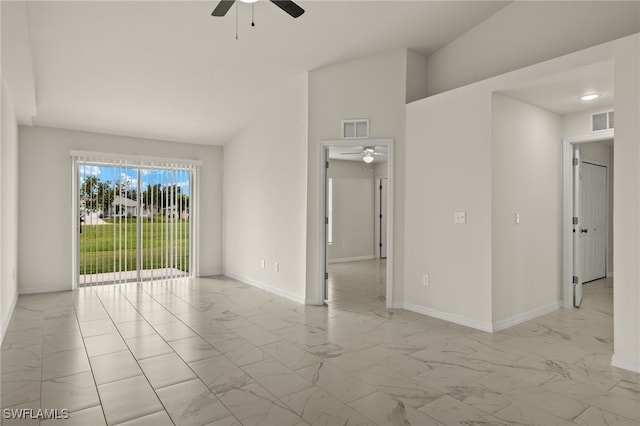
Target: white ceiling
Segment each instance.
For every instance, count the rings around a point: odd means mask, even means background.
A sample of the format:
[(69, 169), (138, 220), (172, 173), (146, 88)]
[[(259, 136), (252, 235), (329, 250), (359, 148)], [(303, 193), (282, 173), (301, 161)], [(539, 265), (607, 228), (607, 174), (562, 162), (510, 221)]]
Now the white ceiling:
[(398, 48), (411, 48), (428, 55), (493, 14), (508, 3), (479, 1), (298, 1), (307, 13), (294, 20), (270, 2), (260, 0), (255, 6), (256, 28), (249, 27), (251, 5), (239, 4), (239, 40), (235, 39), (235, 9), (222, 19), (209, 16), (217, 1), (204, 1), (110, 1), (28, 2), (26, 9), (31, 56), (33, 62), (37, 111), (32, 123), (39, 125), (205, 144), (222, 144), (248, 124), (292, 80), (310, 70), (346, 60)]
[[(599, 108), (610, 107), (614, 105), (614, 64), (612, 60), (596, 63), (586, 66), (569, 70), (537, 80), (533, 80), (524, 86), (502, 91), (501, 93), (558, 114), (563, 115)], [(601, 95), (598, 99), (586, 102), (579, 99), (583, 94), (596, 93)]]

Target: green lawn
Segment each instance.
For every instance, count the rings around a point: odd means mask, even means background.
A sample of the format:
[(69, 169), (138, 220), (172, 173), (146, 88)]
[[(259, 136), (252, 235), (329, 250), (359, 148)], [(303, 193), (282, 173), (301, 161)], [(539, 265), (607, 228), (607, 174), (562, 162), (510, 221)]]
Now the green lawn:
[[(136, 251), (137, 247), (136, 235), (137, 223), (136, 219), (114, 218), (105, 220), (109, 224), (97, 225), (83, 225), (80, 237), (80, 251), (79, 266), (81, 275), (119, 271), (135, 271), (137, 267)], [(150, 219), (143, 219), (142, 228), (142, 269), (156, 269), (168, 267), (172, 267), (189, 272), (189, 225), (188, 220), (178, 220), (166, 222), (162, 216), (155, 216), (152, 223)], [(174, 258), (170, 259), (170, 251), (173, 246)]]

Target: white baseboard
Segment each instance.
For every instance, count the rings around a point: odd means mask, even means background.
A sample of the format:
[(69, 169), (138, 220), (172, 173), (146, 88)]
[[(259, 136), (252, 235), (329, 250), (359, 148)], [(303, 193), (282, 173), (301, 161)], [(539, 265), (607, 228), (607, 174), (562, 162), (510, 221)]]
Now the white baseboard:
[(197, 275), (196, 277), (198, 278), (215, 276), (224, 275), (224, 274), (222, 270), (212, 270), (210, 271), (200, 271)]
[(393, 307), (401, 307), (407, 310), (425, 315), (440, 319), (486, 332), (492, 332), (492, 327), (491, 323), (485, 322), (449, 313), (439, 311), (410, 303), (394, 302)]
[(640, 373), (640, 360), (630, 360), (619, 356), (614, 354), (612, 357), (611, 365), (615, 367), (631, 371), (636, 373)]
[(13, 299), (10, 304), (8, 311), (2, 321), (0, 339), (0, 346), (4, 340), (5, 335), (16, 306), (18, 298), (18, 292), (16, 291), (14, 295)]
[(458, 315), (440, 311), (409, 303), (394, 301), (392, 307), (398, 309), (403, 309), (440, 319), (479, 330), (491, 333), (497, 332), (511, 327), (557, 310), (561, 308), (562, 302), (558, 301), (535, 309), (525, 313), (521, 314), (492, 323), (480, 321), (470, 318)]
[(375, 259), (375, 255), (368, 255), (364, 256), (360, 256), (352, 257), (340, 258), (331, 259), (327, 262), (331, 264), (334, 263), (343, 263), (359, 261)]
[(71, 285), (59, 285), (61, 286), (43, 287), (39, 287), (19, 288), (18, 291), (20, 295), (30, 294), (43, 293), (57, 292), (66, 291), (71, 291), (72, 289)]
[(301, 304), (305, 304), (305, 299), (300, 296), (285, 290), (249, 278), (243, 277), (230, 273), (224, 273), (224, 275), (228, 277), (238, 281), (261, 289), (276, 295)]
[(493, 323), (492, 328), (492, 332), (497, 332), (525, 322), (540, 316), (556, 311), (562, 307), (562, 301), (557, 301), (521, 314), (516, 315)]

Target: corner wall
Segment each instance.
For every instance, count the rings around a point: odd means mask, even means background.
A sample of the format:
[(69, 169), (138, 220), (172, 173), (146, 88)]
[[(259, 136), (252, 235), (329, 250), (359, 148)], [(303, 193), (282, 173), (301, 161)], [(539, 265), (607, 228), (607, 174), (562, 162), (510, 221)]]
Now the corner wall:
[[(402, 307), (486, 331), (496, 331), (559, 308), (562, 285), (561, 218), (561, 169), (562, 123), (560, 118), (538, 108), (494, 94), (509, 91), (545, 77), (594, 63), (613, 59), (615, 41), (435, 95), (407, 105), (406, 178), (406, 228), (412, 231), (406, 235), (405, 294)], [(532, 273), (529, 263), (545, 270), (543, 274), (547, 282), (532, 288), (525, 288), (532, 281), (523, 274)], [(542, 193), (536, 188), (528, 197), (548, 204), (542, 208), (534, 205), (519, 193), (519, 187), (534, 188), (539, 178), (543, 183)], [(466, 211), (468, 224), (454, 224), (453, 215), (457, 211)], [(492, 103), (494, 98), (506, 119), (494, 122)], [(527, 249), (528, 243), (518, 234), (526, 234), (535, 242), (538, 252)], [(544, 174), (526, 164), (514, 168), (518, 161), (529, 161), (546, 170)], [(513, 212), (521, 210), (521, 227), (513, 228)], [(422, 275), (430, 275), (430, 286), (422, 285)], [(525, 122), (530, 119), (537, 123), (532, 131)], [(538, 138), (544, 138), (542, 146), (533, 146)], [(546, 227), (537, 236), (534, 228)], [(518, 283), (517, 288), (508, 288), (513, 281)], [(517, 123), (509, 123), (510, 115)], [(525, 154), (533, 158), (520, 158)]]
[[(492, 320), (495, 331), (506, 328), (518, 322), (558, 309), (562, 299), (562, 167), (562, 121), (560, 116), (520, 101), (498, 94), (493, 94), (492, 133)], [(519, 224), (515, 219), (515, 214), (519, 214)]]
[(18, 271), (18, 226), (19, 222), (18, 199), (18, 126), (11, 98), (3, 78), (0, 82), (1, 111), (0, 134), (0, 241), (1, 248), (0, 255), (0, 319), (1, 323), (0, 338), (1, 343), (10, 320), (18, 295), (17, 283)]
[(192, 159), (204, 161), (200, 171), (200, 267), (199, 276), (222, 273), (222, 147), (188, 144), (40, 127), (20, 127), (19, 160), (19, 207), (20, 215), (19, 238), (19, 293), (44, 292), (70, 290), (72, 286), (71, 203), (71, 150), (79, 150), (143, 156)]
[[(404, 268), (405, 280), (404, 308), (486, 331), (491, 331), (491, 94), (485, 87), (469, 86), (457, 90), (444, 93), (407, 105), (406, 188), (405, 224), (407, 230)], [(466, 213), (467, 224), (454, 224), (454, 214), (458, 211)], [(423, 275), (430, 275), (430, 286), (423, 285)]]
[[(251, 124), (224, 146), (224, 273), (229, 276), (304, 304), (305, 291), (306, 235), (305, 221), (306, 217), (307, 95), (307, 79), (305, 75), (285, 90), (277, 101)], [(275, 270), (275, 262), (279, 262), (279, 271)], [(265, 260), (265, 268), (261, 268), (261, 260)]]
[(615, 272), (614, 289), (614, 348), (613, 365), (640, 372), (640, 226), (638, 220), (640, 216), (640, 82), (638, 78), (640, 74), (640, 36), (636, 35), (616, 42), (614, 47), (615, 63), (615, 113), (614, 188), (615, 193), (614, 206), (614, 268)]

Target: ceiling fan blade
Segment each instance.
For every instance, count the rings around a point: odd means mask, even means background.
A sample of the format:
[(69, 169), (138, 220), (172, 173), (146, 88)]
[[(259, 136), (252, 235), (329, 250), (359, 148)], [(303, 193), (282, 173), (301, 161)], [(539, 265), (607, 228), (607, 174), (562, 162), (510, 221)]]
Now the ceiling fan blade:
[(300, 16), (304, 13), (304, 9), (303, 9), (291, 0), (272, 0), (270, 1), (279, 7), (294, 18), (298, 18)]
[(211, 14), (211, 16), (221, 17), (226, 15), (229, 10), (233, 5), (235, 2), (235, 0), (221, 0)]
[(363, 153), (339, 153), (342, 155), (363, 155)]

